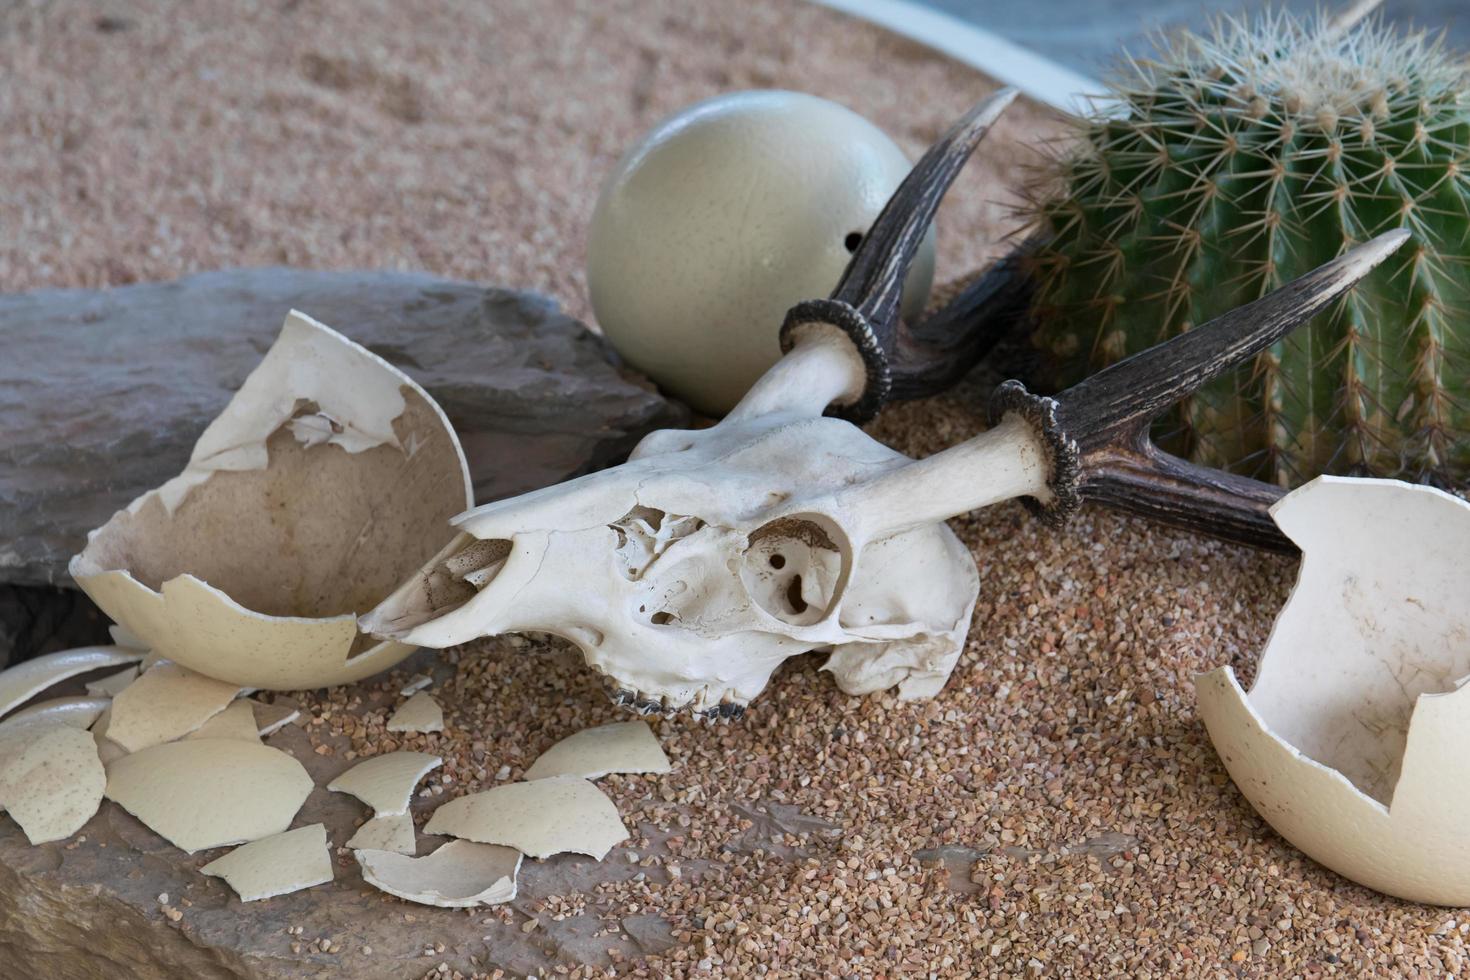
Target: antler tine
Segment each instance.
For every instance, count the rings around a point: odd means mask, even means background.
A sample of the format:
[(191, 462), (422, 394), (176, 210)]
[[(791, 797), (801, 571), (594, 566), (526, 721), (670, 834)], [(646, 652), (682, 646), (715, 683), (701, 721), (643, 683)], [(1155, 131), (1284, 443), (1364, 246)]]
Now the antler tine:
[(1162, 452), (1149, 440), (1149, 425), (1156, 416), (1209, 381), (1272, 345), (1337, 299), (1409, 239), (1405, 230), (1387, 232), (1250, 304), (1120, 362), (1053, 397), (1034, 396), (1017, 381), (1006, 382), (993, 393), (989, 412), (996, 423), (1009, 415), (1020, 415), (1046, 441), (1051, 456), (1048, 500), (1031, 499), (1046, 517), (1060, 523), (1086, 498), (1168, 523), (1263, 547), (1294, 550), (1269, 517), (1269, 507), (1284, 491), (1268, 484), (1189, 463)]
[(1406, 241), (1410, 233), (1401, 229), (1383, 234), (1304, 275), (1256, 301), (1230, 311), (1171, 340), (1129, 357), (1087, 378), (1058, 396), (1058, 421), (1085, 447), (1113, 440), (1120, 431), (1142, 428), (1169, 407), (1227, 370), (1267, 348), (1330, 305)]
[(899, 321), (896, 345), (891, 358), (892, 386), (890, 400), (910, 400), (928, 397), (954, 385), (1028, 316), (1034, 290), (1028, 261), (1044, 239), (1031, 236), (964, 285), (948, 302), (915, 326)]
[(924, 154), (884, 207), (853, 256), (830, 298), (797, 303), (788, 313), (780, 335), (783, 352), (790, 352), (803, 332), (815, 325), (834, 327), (847, 335), (863, 360), (867, 377), (860, 397), (838, 407), (842, 416), (859, 423), (873, 418), (890, 395), (893, 379), (889, 359), (898, 342), (899, 303), (906, 273), (947, 189), (1000, 114), (1017, 97), (1016, 89), (1002, 89), (977, 105)]
[(890, 198), (852, 258), (830, 298), (852, 305), (880, 330), (896, 323), (904, 278), (947, 190), (997, 119), (1016, 97), (1018, 91), (1007, 87), (976, 105), (927, 151)]

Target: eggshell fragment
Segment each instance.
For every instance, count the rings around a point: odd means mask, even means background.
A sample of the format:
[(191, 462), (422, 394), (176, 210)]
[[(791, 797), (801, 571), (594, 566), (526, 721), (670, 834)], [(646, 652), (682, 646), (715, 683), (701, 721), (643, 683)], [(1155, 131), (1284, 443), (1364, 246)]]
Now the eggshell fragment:
[(516, 879), (522, 858), (521, 853), (507, 847), (456, 840), (443, 845), (425, 857), (415, 858), (380, 850), (359, 850), (356, 854), (365, 881), (382, 891), (416, 903), (442, 907), (468, 907), (509, 902), (516, 897)]
[(543, 858), (562, 852), (583, 853), (601, 860), (612, 847), (629, 837), (613, 802), (591, 782), (568, 777), (555, 777), (499, 786), (445, 803), (433, 814), (424, 832), (513, 847), (530, 857)]
[(44, 690), (77, 675), (96, 670), (138, 662), (142, 657), (141, 652), (116, 646), (93, 646), (67, 650), (32, 658), (0, 672), (0, 716), (4, 716)]
[(113, 700), (107, 736), (131, 752), (179, 738), (195, 730), (228, 706), (241, 691), (237, 685), (213, 679), (175, 663), (162, 661), (148, 669)]
[(132, 665), (118, 672), (85, 684), (87, 694), (97, 697), (114, 697), (132, 683), (140, 674), (138, 665)]
[(334, 873), (324, 824), (314, 824), (248, 843), (200, 868), (202, 874), (223, 878), (245, 903), (294, 892), (333, 881)]
[(393, 732), (428, 733), (442, 731), (444, 727), (443, 710), (430, 695), (420, 692), (410, 697), (390, 718), (386, 725), (386, 731)]
[(24, 726), (0, 739), (0, 808), (11, 815), (32, 845), (66, 839), (78, 831), (99, 809), (107, 779), (92, 736), (85, 730), (59, 723)]
[(185, 739), (230, 738), (259, 743), (260, 739), (259, 729), (256, 721), (252, 702), (242, 699), (233, 702), (194, 731), (185, 736)]
[(374, 817), (362, 825), (345, 845), (350, 849), (386, 851), (412, 856), (416, 850), (415, 830), (412, 815), (406, 812)]
[(110, 704), (110, 699), (89, 697), (66, 697), (47, 700), (30, 705), (6, 717), (0, 724), (0, 736), (27, 726), (61, 724), (86, 731), (98, 720)]
[(173, 662), (242, 687), (287, 690), (344, 684), (376, 673), (404, 659), (414, 648), (394, 641), (368, 641), (357, 630), (356, 613), (371, 609), (454, 537), (447, 521), (473, 504), (468, 471), (457, 438), (441, 410), (416, 383), (372, 353), (294, 310), (277, 340), (219, 417), (203, 432), (183, 473), (142, 496), (92, 534), (69, 568), (78, 585), (140, 642)]
[(106, 794), (157, 833), (187, 852), (257, 840), (286, 830), (314, 786), (302, 765), (288, 754), (267, 746), (235, 739), (199, 739), (157, 745), (117, 759), (108, 766)]
[(1200, 713), (1221, 758), (1240, 791), (1280, 834), (1318, 862), (1363, 885), (1412, 901), (1458, 906), (1470, 905), (1470, 686), (1463, 686), (1470, 663), (1470, 504), (1435, 489), (1390, 481), (1322, 477), (1283, 498), (1271, 511), (1278, 525), (1304, 552), (1298, 583), (1273, 628), (1249, 695), (1242, 690), (1229, 666), (1196, 678)]
[(356, 765), (330, 782), (326, 788), (331, 791), (351, 794), (373, 809), (377, 816), (406, 813), (415, 787), (426, 774), (442, 764), (442, 758), (427, 753), (408, 751), (396, 751), (370, 758)]
[(611, 773), (668, 773), (672, 767), (649, 726), (641, 720), (612, 723), (584, 730), (561, 740), (540, 756), (525, 774), (525, 779), (529, 780), (568, 775), (592, 780)]
[(300, 710), (293, 706), (280, 704), (267, 704), (259, 702), (252, 702), (259, 727), (257, 732), (261, 738), (266, 738), (300, 718)]

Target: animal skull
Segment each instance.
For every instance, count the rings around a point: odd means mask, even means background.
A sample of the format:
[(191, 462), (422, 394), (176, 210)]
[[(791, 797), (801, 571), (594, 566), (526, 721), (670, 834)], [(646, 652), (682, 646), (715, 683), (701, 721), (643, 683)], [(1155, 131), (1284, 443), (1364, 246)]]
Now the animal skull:
[[(961, 651), (980, 583), (972, 557), (947, 526), (915, 512), (967, 510), (966, 501), (926, 500), (928, 507), (892, 509), (895, 496), (938, 492), (936, 476), (844, 421), (821, 415), (827, 390), (850, 383), (853, 364), (843, 336), (815, 337), (773, 371), (731, 415), (710, 429), (651, 433), (622, 466), (471, 511), (454, 521), (467, 535), (363, 621), (367, 630), (424, 646), (443, 647), (502, 632), (543, 631), (572, 640), (623, 701), (643, 709), (738, 713), (787, 657), (814, 650), (830, 652), (825, 667), (848, 694), (866, 693), (898, 685), (901, 696), (931, 696), (944, 684)], [(1014, 423), (994, 438), (996, 454), (969, 459), (975, 473), (1006, 493), (1045, 491), (1045, 457), (1025, 426)]]

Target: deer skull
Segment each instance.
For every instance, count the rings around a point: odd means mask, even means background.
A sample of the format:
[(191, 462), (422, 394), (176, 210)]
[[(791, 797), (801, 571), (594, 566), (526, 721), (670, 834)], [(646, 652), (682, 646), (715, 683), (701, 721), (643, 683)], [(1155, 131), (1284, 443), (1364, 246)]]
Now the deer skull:
[[(826, 666), (846, 693), (867, 693), (896, 685), (903, 696), (930, 696), (944, 684), (962, 648), (980, 582), (972, 557), (945, 524), (914, 517), (912, 507), (895, 523), (889, 504), (894, 493), (917, 491), (912, 461), (877, 442), (846, 421), (821, 416), (823, 381), (845, 386), (852, 375), (845, 337), (816, 339), (788, 358), (731, 415), (710, 429), (649, 434), (622, 466), (471, 511), (454, 522), (467, 534), (364, 621), (366, 629), (426, 646), (441, 647), (500, 632), (543, 631), (564, 637), (580, 647), (589, 665), (607, 677), (617, 699), (643, 709), (735, 713), (764, 688), (773, 670), (788, 657), (814, 650), (830, 652)], [(1040, 448), (1024, 451), (1030, 431), (1018, 425), (1007, 430), (1017, 452), (993, 457), (1023, 492), (1043, 492), (1045, 463)]]

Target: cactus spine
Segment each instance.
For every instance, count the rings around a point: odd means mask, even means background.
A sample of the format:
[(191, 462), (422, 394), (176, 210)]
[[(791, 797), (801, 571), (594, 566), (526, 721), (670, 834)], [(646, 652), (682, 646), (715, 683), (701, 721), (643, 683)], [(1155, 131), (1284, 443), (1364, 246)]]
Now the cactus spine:
[(1383, 231), (1406, 227), (1414, 239), (1339, 304), (1232, 376), (1215, 381), (1181, 408), (1160, 441), (1196, 461), (1291, 486), (1322, 472), (1381, 475), (1461, 485), (1470, 475), (1470, 112), (1465, 65), (1425, 35), (1400, 36), (1372, 19), (1344, 30), (1321, 18), (1302, 22), (1285, 13), (1268, 13), (1253, 20), (1221, 20), (1206, 35), (1183, 37), (1153, 63), (1134, 63), (1111, 84), (1116, 110), (1083, 121), (1076, 145), (1044, 167), (1030, 194), (1029, 216), (1052, 237), (1037, 259), (1036, 342), (1058, 387), (1261, 295)]

